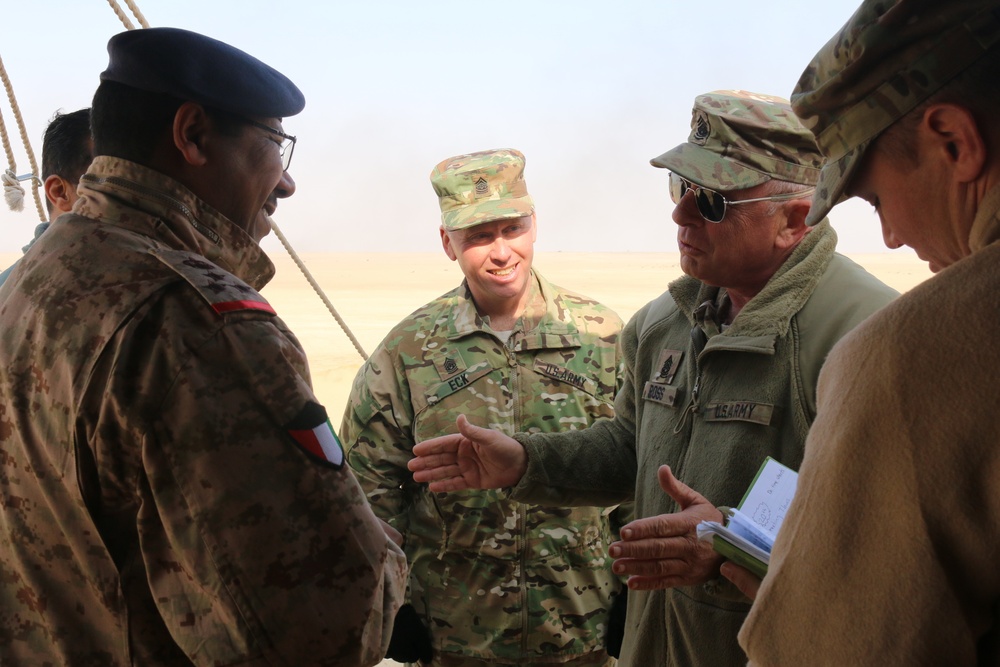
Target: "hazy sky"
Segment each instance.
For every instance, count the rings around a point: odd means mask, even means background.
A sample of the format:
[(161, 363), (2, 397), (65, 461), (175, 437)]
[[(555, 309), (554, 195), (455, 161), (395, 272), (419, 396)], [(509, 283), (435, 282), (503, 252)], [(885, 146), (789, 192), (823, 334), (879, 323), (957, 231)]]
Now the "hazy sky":
[[(438, 251), (439, 209), (427, 176), (438, 161), (455, 154), (500, 147), (518, 148), (527, 156), (526, 178), (539, 215), (538, 251), (676, 252), (666, 172), (649, 166), (649, 159), (687, 139), (693, 97), (715, 89), (738, 88), (788, 97), (806, 63), (849, 17), (860, 1), (638, 0), (508, 0), (504, 2), (441, 0), (285, 0), (136, 0), (150, 25), (188, 28), (236, 45), (285, 73), (305, 92), (305, 112), (284, 122), (285, 130), (299, 138), (290, 172), (299, 186), (295, 196), (280, 203), (275, 219), (299, 251)], [(40, 162), (41, 136), (53, 111), (87, 107), (107, 61), (106, 40), (124, 27), (105, 0), (2, 0), (6, 15), (0, 26), (0, 51)], [(833, 217), (844, 252), (883, 252), (878, 222), (867, 205), (855, 201), (836, 208)], [(0, 252), (14, 252), (29, 240), (37, 219), (32, 205), (15, 215), (0, 202)], [(4, 120), (14, 139), (18, 174), (30, 170), (8, 104), (0, 97)], [(281, 252), (271, 236), (264, 247)]]

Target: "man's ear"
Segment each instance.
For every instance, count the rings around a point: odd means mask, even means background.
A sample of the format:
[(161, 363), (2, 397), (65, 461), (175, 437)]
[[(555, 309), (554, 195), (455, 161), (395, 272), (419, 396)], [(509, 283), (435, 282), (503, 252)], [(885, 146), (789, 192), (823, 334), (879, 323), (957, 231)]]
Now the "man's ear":
[(450, 237), (444, 227), (441, 225), (440, 230), (441, 239), (443, 248), (447, 256), (453, 261), (457, 261), (457, 255), (452, 246)]
[(783, 218), (782, 225), (777, 234), (775, 243), (778, 248), (785, 249), (791, 248), (798, 244), (810, 228), (804, 223), (811, 207), (811, 198), (805, 198), (788, 200), (782, 204), (781, 211)]
[[(981, 175), (987, 160), (987, 145), (984, 137), (974, 116), (970, 110), (962, 106), (950, 103), (933, 104), (925, 110), (918, 129), (918, 140), (923, 144), (920, 148), (925, 151), (930, 150), (930, 155), (938, 157), (951, 168), (955, 180), (962, 183), (968, 183), (975, 180)], [(920, 152), (920, 157), (924, 158), (924, 153)]]
[(175, 114), (172, 127), (172, 140), (175, 147), (180, 153), (188, 164), (195, 166), (203, 166), (207, 161), (206, 145), (212, 128), (212, 123), (205, 110), (201, 105), (193, 102), (185, 102), (180, 106)]
[(47, 200), (52, 204), (52, 209), (50, 217), (53, 220), (61, 214), (71, 211), (75, 193), (75, 185), (58, 175), (52, 174), (45, 179), (43, 187)]

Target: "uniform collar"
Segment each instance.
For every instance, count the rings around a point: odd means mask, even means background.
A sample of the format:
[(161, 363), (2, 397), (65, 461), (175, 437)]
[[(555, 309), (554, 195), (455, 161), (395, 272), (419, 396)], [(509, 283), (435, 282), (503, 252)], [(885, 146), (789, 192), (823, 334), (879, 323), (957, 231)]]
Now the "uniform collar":
[[(561, 298), (550, 283), (533, 268), (529, 282), (530, 294), (527, 307), (515, 324), (514, 330), (527, 336), (544, 335), (576, 335), (578, 330), (575, 324), (569, 316)], [(478, 313), (466, 281), (462, 285), (456, 292), (449, 325), (448, 339), (457, 339), (476, 332), (490, 331), (488, 324)]]
[[(721, 335), (738, 336), (781, 336), (787, 332), (792, 318), (808, 300), (836, 251), (837, 236), (827, 218), (811, 229), (760, 292), (743, 307), (730, 326)], [(706, 285), (689, 276), (683, 276), (669, 284), (669, 294), (694, 327), (698, 320), (695, 312), (706, 301), (719, 304), (720, 288)]]
[(970, 231), (969, 242), (970, 250), (974, 253), (995, 242), (1000, 239), (1000, 186), (995, 186), (987, 194), (979, 208)]
[(195, 195), (185, 186), (168, 176), (133, 162), (108, 156), (97, 156), (81, 180), (79, 187), (80, 198), (74, 207), (74, 212), (83, 216), (122, 227), (153, 238), (170, 248), (191, 251), (199, 254), (245, 281), (255, 289), (260, 289), (274, 276), (274, 266), (255, 240), (245, 231)]

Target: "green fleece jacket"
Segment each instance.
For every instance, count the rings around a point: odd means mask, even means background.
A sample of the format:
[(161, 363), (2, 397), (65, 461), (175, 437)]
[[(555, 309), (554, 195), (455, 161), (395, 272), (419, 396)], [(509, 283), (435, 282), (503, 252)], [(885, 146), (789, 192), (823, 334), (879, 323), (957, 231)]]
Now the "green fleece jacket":
[[(669, 284), (669, 291), (640, 310), (626, 326), (621, 338), (626, 365), (625, 384), (616, 399), (616, 418), (575, 433), (518, 435), (528, 450), (529, 466), (513, 496), (533, 502), (606, 505), (634, 498), (637, 518), (678, 511), (676, 504), (658, 487), (657, 468), (668, 463), (678, 477), (718, 505), (737, 505), (765, 457), (771, 456), (796, 470), (800, 466), (806, 434), (815, 416), (815, 386), (828, 351), (846, 333), (898, 294), (836, 251), (836, 235), (826, 220), (809, 233), (761, 291), (721, 334), (705, 314), (704, 303), (719, 303), (721, 291), (685, 276)], [(620, 664), (624, 667), (672, 666), (683, 667), (744, 666), (746, 659), (735, 638), (750, 605), (712, 582), (704, 586), (630, 593), (625, 637)]]
[(756, 666), (812, 665), (947, 666), (1000, 665), (1000, 404), (997, 389), (1000, 349), (995, 340), (1000, 319), (1000, 186), (985, 198), (969, 236), (970, 255), (913, 289), (851, 333), (833, 350), (820, 378), (818, 416), (807, 442), (797, 493), (775, 545), (770, 569), (739, 639)]

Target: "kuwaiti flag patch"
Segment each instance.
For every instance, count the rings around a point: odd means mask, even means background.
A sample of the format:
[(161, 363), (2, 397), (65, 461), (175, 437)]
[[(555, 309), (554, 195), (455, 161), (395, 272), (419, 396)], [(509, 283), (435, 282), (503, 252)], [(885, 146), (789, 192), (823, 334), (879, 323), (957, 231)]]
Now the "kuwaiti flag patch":
[(311, 457), (337, 469), (342, 468), (344, 461), (344, 454), (343, 447), (331, 425), (324, 407), (314, 402), (309, 401), (303, 408), (285, 427), (292, 439)]

